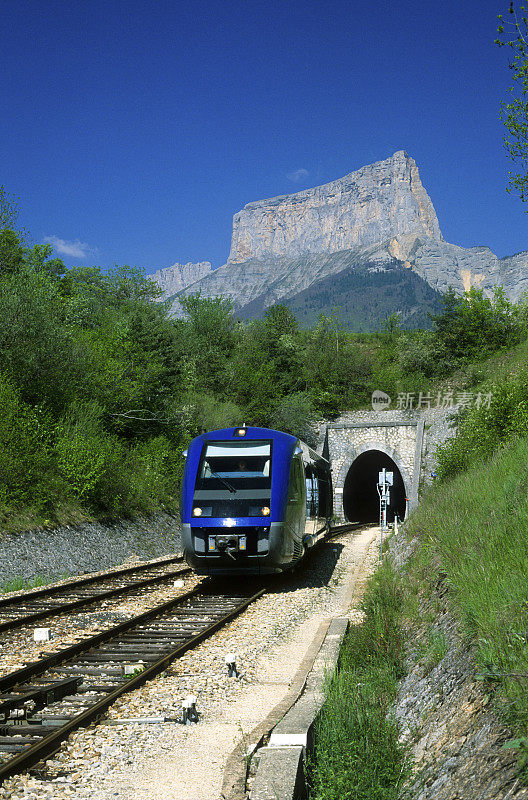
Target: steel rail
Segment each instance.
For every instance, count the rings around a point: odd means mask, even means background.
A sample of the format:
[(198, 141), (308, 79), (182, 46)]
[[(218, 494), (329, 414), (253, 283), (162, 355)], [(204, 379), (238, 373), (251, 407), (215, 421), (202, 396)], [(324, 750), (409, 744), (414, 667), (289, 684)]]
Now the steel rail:
[(200, 594), (201, 589), (197, 587), (177, 597), (165, 602), (136, 616), (122, 622), (117, 625), (86, 638), (63, 649), (44, 656), (37, 661), (28, 664), (24, 667), (11, 673), (0, 676), (0, 691), (6, 691), (32, 678), (37, 677), (49, 669), (72, 659), (84, 652), (94, 648), (140, 624), (166, 612), (188, 599)]
[(135, 590), (168, 580), (183, 574), (188, 574), (192, 572), (191, 568), (182, 567), (182, 568), (142, 579), (125, 585), (103, 590), (93, 595), (72, 600), (68, 600), (35, 612), (35, 611), (20, 617), (0, 622), (0, 632), (10, 630), (27, 625), (47, 617), (73, 610), (113, 597), (126, 594)]
[(327, 540), (335, 537), (352, 531), (362, 527), (365, 523), (357, 522), (350, 522), (339, 525), (332, 526), (329, 532), (325, 538)]
[(145, 562), (127, 567), (120, 567), (97, 574), (74, 579), (58, 585), (47, 586), (26, 591), (26, 592), (8, 597), (0, 597), (0, 608), (10, 605), (17, 604), (21, 599), (28, 600), (44, 596), (50, 596), (70, 589), (88, 585), (111, 578), (118, 577), (135, 572), (140, 572), (164, 566), (171, 563), (180, 563), (184, 560), (183, 556), (171, 556), (155, 561)]
[[(261, 589), (253, 595), (243, 598), (225, 595), (220, 598), (230, 602), (242, 600), (234, 607), (201, 630), (190, 634), (186, 641), (180, 643), (169, 653), (165, 653), (157, 660), (141, 672), (126, 680), (119, 686), (112, 689), (106, 696), (46, 735), (41, 737), (41, 741), (27, 745), (27, 749), (0, 765), (0, 783), (6, 778), (21, 772), (56, 751), (61, 742), (72, 732), (99, 718), (119, 696), (135, 689), (165, 669), (175, 659), (194, 647), (243, 611), (249, 605), (263, 595), (267, 589)], [(204, 599), (210, 598), (215, 599), (219, 595), (205, 594), (198, 588), (123, 623), (108, 631), (103, 632), (32, 664), (0, 679), (0, 690), (12, 689), (20, 685), (29, 678), (41, 675), (52, 667), (71, 661), (72, 657), (95, 647), (101, 643), (117, 637), (125, 631), (130, 630), (148, 620), (153, 620), (164, 615), (179, 605), (184, 606), (185, 601), (201, 594)], [(16, 724), (9, 728), (16, 734)], [(38, 732), (37, 725), (34, 733)], [(188, 613), (192, 615), (192, 608)]]

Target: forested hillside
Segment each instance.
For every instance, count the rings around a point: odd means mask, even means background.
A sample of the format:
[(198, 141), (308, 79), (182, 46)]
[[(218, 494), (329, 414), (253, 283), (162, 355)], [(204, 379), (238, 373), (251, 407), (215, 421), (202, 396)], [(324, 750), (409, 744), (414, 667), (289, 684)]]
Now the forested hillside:
[(28, 245), (5, 214), (0, 237), (0, 526), (14, 528), (99, 515), (115, 516), (177, 505), (182, 464), (181, 453), (191, 438), (202, 430), (245, 423), (276, 427), (309, 438), (311, 421), (369, 404), (372, 391), (379, 388), (395, 397), (399, 391), (423, 391), (451, 375), (459, 366), (526, 338), (526, 306), (512, 306), (499, 290), (492, 302), (475, 290), (461, 299), (448, 292), (431, 331), (402, 331), (397, 317), (390, 317), (376, 334), (352, 334), (345, 329), (338, 309), (320, 317), (311, 329), (303, 330), (287, 306), (271, 307), (261, 321), (237, 322), (226, 299), (190, 296), (185, 299), (186, 319), (170, 319), (166, 305), (155, 301), (159, 290), (138, 268), (123, 266), (104, 271), (98, 267), (66, 268), (47, 244)]

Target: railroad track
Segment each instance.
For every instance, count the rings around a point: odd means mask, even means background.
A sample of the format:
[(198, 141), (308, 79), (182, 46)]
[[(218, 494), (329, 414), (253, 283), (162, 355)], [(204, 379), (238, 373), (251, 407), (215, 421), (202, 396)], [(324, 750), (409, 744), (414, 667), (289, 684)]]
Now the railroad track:
[[(101, 575), (83, 577), (63, 584), (40, 588), (10, 597), (0, 597), (0, 632), (6, 631), (32, 624), (49, 616), (73, 611), (88, 605), (145, 588), (193, 572), (190, 568), (180, 566), (175, 569), (174, 565), (183, 563), (183, 556), (177, 556), (143, 564), (110, 570)], [(360, 527), (360, 523), (347, 523), (332, 528), (327, 539), (343, 534)]]
[(32, 590), (16, 596), (8, 597), (0, 597), (0, 633), (23, 626), (32, 624), (49, 616), (72, 611), (88, 605), (167, 581), (192, 572), (189, 568), (181, 566), (184, 557), (178, 556), (157, 561), (108, 571), (101, 575), (83, 577), (63, 584)]
[(134, 689), (166, 668), (170, 662), (206, 638), (232, 619), (263, 594), (264, 588), (252, 595), (234, 594), (211, 594), (202, 586), (139, 615), (116, 626), (30, 664), (14, 672), (0, 677), (0, 781), (25, 770), (50, 755), (70, 733), (100, 717), (119, 696)]
[(365, 523), (357, 522), (348, 522), (340, 525), (332, 526), (329, 533), (326, 537), (327, 540), (333, 538), (337, 536), (342, 535), (357, 529), (363, 527)]

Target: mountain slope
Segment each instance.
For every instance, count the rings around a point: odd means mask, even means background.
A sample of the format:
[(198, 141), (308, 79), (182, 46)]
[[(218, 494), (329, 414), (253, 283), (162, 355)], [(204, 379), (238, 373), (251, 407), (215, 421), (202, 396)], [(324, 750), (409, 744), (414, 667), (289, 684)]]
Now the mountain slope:
[[(365, 332), (378, 329), (391, 314), (398, 313), (403, 328), (427, 328), (432, 325), (428, 314), (440, 313), (440, 294), (434, 290), (421, 278), (396, 260), (382, 269), (373, 262), (367, 262), (359, 266), (354, 261), (352, 251), (346, 251), (351, 263), (339, 272), (322, 278), (289, 299), (283, 300), (294, 313), (302, 327), (311, 327), (316, 324), (320, 313), (329, 315), (337, 308), (339, 312), (340, 320), (352, 330)], [(244, 320), (262, 316), (267, 308), (262, 295), (237, 310), (236, 316)]]

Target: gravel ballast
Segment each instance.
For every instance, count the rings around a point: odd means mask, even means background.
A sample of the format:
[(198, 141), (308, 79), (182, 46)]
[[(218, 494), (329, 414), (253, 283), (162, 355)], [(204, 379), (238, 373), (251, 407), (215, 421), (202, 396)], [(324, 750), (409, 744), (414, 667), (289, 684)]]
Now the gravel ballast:
[(102, 522), (88, 522), (74, 526), (62, 526), (57, 528), (32, 530), (20, 533), (10, 533), (0, 532), (0, 586), (19, 577), (24, 581), (33, 581), (41, 575), (50, 580), (85, 572), (94, 572), (110, 568), (133, 556), (143, 560), (149, 560), (167, 554), (179, 552), (181, 548), (180, 523), (176, 516), (166, 513), (159, 513), (147, 517), (106, 523)]
[[(290, 682), (322, 620), (345, 613), (354, 581), (357, 595), (362, 578), (375, 564), (378, 553), (375, 541), (377, 530), (372, 528), (344, 536), (322, 545), (295, 574), (268, 580), (269, 591), (243, 614), (198, 647), (173, 663), (167, 672), (117, 701), (102, 722), (73, 734), (46, 766), (40, 777), (25, 774), (9, 779), (0, 789), (0, 800), (31, 798), (90, 800), (215, 800), (220, 796), (224, 765), (234, 746), (254, 728), (286, 693)], [(133, 723), (119, 724), (120, 719), (155, 717), (180, 717), (182, 700), (189, 694), (197, 695), (200, 722), (187, 726), (171, 722), (149, 724)], [(231, 651), (237, 655), (238, 678), (228, 678), (224, 656)], [(349, 615), (353, 621), (360, 621), (361, 613), (353, 610)], [(254, 581), (244, 581), (245, 588), (254, 586)]]

